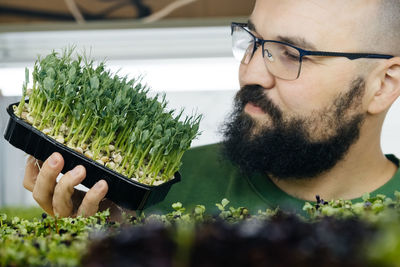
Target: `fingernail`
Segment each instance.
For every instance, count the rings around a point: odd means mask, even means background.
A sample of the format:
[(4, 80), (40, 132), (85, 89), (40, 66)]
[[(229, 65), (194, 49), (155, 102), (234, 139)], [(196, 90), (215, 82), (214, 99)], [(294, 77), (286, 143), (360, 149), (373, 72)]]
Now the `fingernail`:
[(76, 166), (71, 172), (72, 175), (76, 176), (81, 174), (82, 172), (82, 168), (79, 164), (79, 166)]
[(93, 188), (96, 190), (100, 190), (103, 189), (104, 185), (104, 181), (102, 180), (100, 181), (99, 181), (95, 184)]
[(54, 167), (57, 165), (59, 158), (58, 160), (58, 155), (55, 153), (53, 153), (49, 159), (49, 165), (53, 167)]

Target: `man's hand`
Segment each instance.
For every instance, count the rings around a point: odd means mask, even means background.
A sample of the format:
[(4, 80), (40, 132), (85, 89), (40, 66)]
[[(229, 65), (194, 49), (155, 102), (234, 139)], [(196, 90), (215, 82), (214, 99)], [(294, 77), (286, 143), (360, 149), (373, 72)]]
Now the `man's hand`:
[(119, 211), (118, 206), (107, 201), (109, 203), (101, 203), (105, 196), (108, 190), (108, 186), (105, 180), (98, 181), (86, 194), (73, 188), (82, 182), (86, 176), (86, 171), (84, 167), (80, 165), (69, 171), (62, 176), (57, 184), (56, 180), (64, 165), (64, 160), (60, 154), (55, 151), (43, 164), (31, 156), (28, 157), (23, 184), (24, 187), (33, 193), (33, 197), (42, 208), (50, 215), (63, 217), (72, 216), (80, 216), (78, 215), (89, 216), (94, 215), (99, 209), (100, 202), (104, 208), (112, 208)]

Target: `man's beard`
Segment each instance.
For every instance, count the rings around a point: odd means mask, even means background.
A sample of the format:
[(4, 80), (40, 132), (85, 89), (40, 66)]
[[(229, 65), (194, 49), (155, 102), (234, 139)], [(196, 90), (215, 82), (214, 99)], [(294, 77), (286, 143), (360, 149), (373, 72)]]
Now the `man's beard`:
[[(285, 117), (281, 110), (265, 95), (262, 87), (255, 85), (243, 87), (236, 95), (234, 110), (227, 121), (223, 126), (223, 155), (239, 167), (243, 173), (250, 175), (255, 172), (267, 174), (278, 179), (297, 178), (295, 179), (313, 178), (334, 167), (346, 154), (350, 146), (358, 140), (361, 126), (366, 116), (359, 112), (354, 112), (361, 106), (361, 100), (365, 90), (365, 83), (361, 77), (352, 82), (351, 88), (346, 94), (338, 96), (331, 106), (319, 111), (308, 117)], [(259, 123), (243, 111), (246, 103), (252, 103), (262, 109), (269, 120), (265, 125)]]

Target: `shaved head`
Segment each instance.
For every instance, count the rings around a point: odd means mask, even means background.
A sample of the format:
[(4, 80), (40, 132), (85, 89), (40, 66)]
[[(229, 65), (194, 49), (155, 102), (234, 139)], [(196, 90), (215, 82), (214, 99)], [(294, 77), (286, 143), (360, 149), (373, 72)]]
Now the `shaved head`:
[(381, 53), (385, 53), (390, 54), (396, 56), (400, 56), (400, 0), (378, 0), (376, 8), (376, 16), (367, 19), (369, 22), (367, 27), (365, 27), (368, 34), (368, 36), (365, 44), (370, 51), (375, 51)]

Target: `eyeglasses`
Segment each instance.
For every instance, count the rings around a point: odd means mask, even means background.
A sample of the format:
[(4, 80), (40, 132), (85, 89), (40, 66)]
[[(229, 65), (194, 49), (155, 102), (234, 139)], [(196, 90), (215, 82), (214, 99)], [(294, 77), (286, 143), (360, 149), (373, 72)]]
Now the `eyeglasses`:
[(238, 23), (232, 22), (231, 26), (232, 48), (234, 57), (243, 64), (248, 64), (256, 51), (261, 45), (262, 49), (262, 54), (265, 65), (269, 72), (276, 77), (286, 80), (294, 80), (299, 77), (304, 56), (318, 56), (341, 57), (345, 57), (352, 60), (363, 58), (388, 59), (394, 56), (381, 54), (357, 53), (325, 52), (326, 51), (311, 51), (302, 49), (288, 43), (272, 40), (265, 40), (255, 37), (248, 29), (248, 23)]

